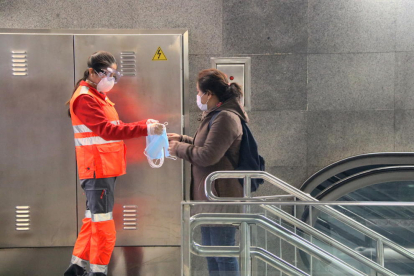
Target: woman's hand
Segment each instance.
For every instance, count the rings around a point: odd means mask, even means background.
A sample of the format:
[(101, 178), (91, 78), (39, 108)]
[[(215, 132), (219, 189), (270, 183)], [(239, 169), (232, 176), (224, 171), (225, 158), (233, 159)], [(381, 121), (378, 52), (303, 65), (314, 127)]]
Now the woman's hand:
[(181, 140), (181, 136), (180, 134), (172, 133), (167, 133), (168, 140), (169, 142), (174, 141), (180, 142), (179, 141)]
[(176, 141), (173, 140), (169, 142), (169, 146), (168, 150), (170, 154), (170, 155), (174, 156), (178, 156), (175, 154), (177, 153), (176, 150), (177, 146), (179, 143), (180, 142)]

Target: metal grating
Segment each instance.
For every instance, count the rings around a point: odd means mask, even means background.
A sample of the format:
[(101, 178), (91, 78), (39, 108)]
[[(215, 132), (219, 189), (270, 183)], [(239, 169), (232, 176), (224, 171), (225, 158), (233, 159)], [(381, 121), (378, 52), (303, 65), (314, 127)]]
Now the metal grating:
[(12, 74), (15, 76), (27, 76), (28, 74), (28, 65), (27, 52), (25, 51), (12, 51), (11, 55), (12, 61)]
[(16, 218), (16, 225), (15, 223), (16, 228), (14, 228), (18, 231), (26, 231), (30, 230), (30, 206), (16, 206), (16, 212), (15, 210)]
[(123, 76), (136, 76), (136, 57), (135, 52), (131, 51), (125, 51), (121, 52), (121, 72)]
[(137, 230), (137, 205), (124, 205), (123, 208), (123, 229), (126, 230)]

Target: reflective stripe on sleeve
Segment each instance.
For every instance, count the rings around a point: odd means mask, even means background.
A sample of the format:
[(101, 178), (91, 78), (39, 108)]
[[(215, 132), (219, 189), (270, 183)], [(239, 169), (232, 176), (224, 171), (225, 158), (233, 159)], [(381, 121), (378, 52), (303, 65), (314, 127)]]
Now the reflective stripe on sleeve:
[(108, 221), (113, 219), (113, 215), (112, 212), (108, 212), (110, 213), (102, 213), (96, 214), (92, 214), (92, 220), (93, 222), (97, 222)]
[(123, 140), (110, 140), (108, 141), (98, 136), (94, 136), (96, 137), (78, 138), (74, 139), (75, 141), (75, 146), (85, 146), (101, 144), (105, 144), (112, 143), (120, 142)]
[(102, 273), (106, 275), (107, 275), (107, 270), (108, 266), (106, 265), (100, 265), (94, 264), (90, 264), (90, 271), (94, 273)]
[[(91, 130), (85, 125), (74, 125), (73, 127), (74, 133), (83, 133), (92, 132), (92, 130)], [(114, 121), (110, 121), (111, 124), (115, 125), (119, 125), (120, 123), (119, 119)]]

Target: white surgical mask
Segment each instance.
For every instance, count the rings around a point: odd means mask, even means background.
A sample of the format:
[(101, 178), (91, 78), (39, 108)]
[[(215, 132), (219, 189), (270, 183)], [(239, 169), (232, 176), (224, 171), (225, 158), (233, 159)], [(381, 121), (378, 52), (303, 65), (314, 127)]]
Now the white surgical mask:
[(115, 78), (113, 77), (105, 77), (101, 79), (97, 86), (97, 90), (100, 92), (104, 92), (105, 93), (110, 91), (113, 87), (115, 83)]
[[(208, 105), (207, 107), (208, 99), (207, 102), (204, 104), (201, 103), (201, 98), (202, 96), (199, 96), (197, 93), (197, 104), (200, 110), (203, 111), (207, 111), (208, 109)], [(205, 94), (202, 95), (204, 96)]]

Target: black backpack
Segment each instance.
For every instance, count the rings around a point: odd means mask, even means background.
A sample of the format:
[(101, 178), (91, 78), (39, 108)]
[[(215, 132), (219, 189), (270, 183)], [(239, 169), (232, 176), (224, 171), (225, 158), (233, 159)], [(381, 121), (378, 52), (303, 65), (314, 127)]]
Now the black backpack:
[[(258, 148), (257, 143), (252, 134), (245, 121), (241, 120), (243, 132), (240, 148), (239, 162), (237, 166), (235, 161), (226, 154), (229, 160), (232, 164), (235, 170), (265, 171), (265, 163), (264, 159), (258, 152)], [(251, 179), (251, 191), (253, 192), (257, 190), (260, 184), (263, 184), (265, 180), (257, 178), (259, 179)], [(220, 112), (221, 111), (217, 111), (210, 120), (209, 124), (208, 129), (210, 129), (211, 125)], [(239, 181), (243, 186), (243, 179), (239, 179)]]

